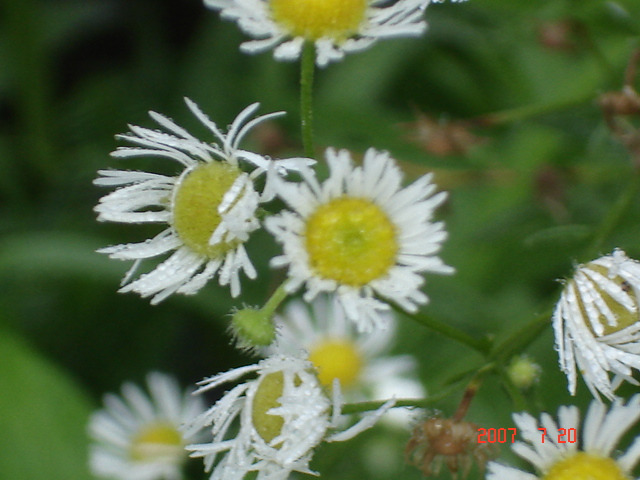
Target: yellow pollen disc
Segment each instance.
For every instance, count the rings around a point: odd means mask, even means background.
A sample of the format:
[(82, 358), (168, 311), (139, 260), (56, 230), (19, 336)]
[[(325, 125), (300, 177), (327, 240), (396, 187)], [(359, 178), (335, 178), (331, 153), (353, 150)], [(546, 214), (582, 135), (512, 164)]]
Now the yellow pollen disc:
[(360, 375), (362, 369), (363, 363), (360, 353), (352, 342), (336, 339), (328, 339), (321, 342), (311, 349), (309, 359), (317, 369), (319, 380), (324, 386), (331, 387), (335, 378), (339, 380), (342, 387), (348, 387), (354, 385), (357, 381)]
[(253, 400), (252, 409), (252, 418), (254, 427), (263, 440), (267, 443), (280, 434), (284, 423), (283, 417), (266, 413), (271, 409), (281, 406), (279, 400), (282, 395), (284, 387), (284, 377), (283, 372), (280, 371), (268, 374), (263, 377), (257, 389)]
[[(598, 284), (594, 284), (595, 289), (613, 313), (617, 321), (617, 325), (613, 326), (609, 325), (608, 321), (602, 314), (599, 319), (604, 329), (603, 335), (611, 334), (630, 326), (640, 320), (638, 310), (639, 306), (635, 300), (636, 311), (632, 313), (602, 289)], [(599, 265), (588, 264), (587, 267), (598, 272), (604, 276), (608, 276), (609, 272), (606, 268)], [(616, 276), (612, 280), (624, 289), (632, 288), (626, 284), (623, 278)], [(587, 318), (582, 298), (578, 296), (578, 302), (583, 318)], [(587, 326), (594, 333), (588, 321)]]
[(198, 254), (211, 258), (217, 258), (236, 246), (235, 244), (223, 244), (209, 245), (209, 239), (222, 220), (217, 210), (224, 195), (241, 173), (239, 169), (229, 164), (218, 162), (210, 162), (202, 164), (185, 175), (177, 185), (172, 207), (173, 225), (179, 237), (185, 245)]
[(395, 227), (382, 209), (367, 199), (346, 197), (341, 197), (321, 206), (308, 218), (305, 232), (306, 246), (311, 267), (319, 276), (337, 281), (343, 284), (359, 287), (377, 278), (384, 276), (395, 262), (398, 247), (395, 232)]
[(364, 19), (369, 0), (269, 0), (274, 20), (288, 30), (291, 36), (299, 36), (314, 41), (323, 37), (328, 37), (338, 40), (344, 40), (357, 32)]
[(139, 431), (132, 440), (130, 455), (133, 460), (140, 461), (149, 461), (156, 460), (163, 457), (178, 457), (182, 455), (183, 451), (183, 439), (176, 427), (168, 423), (158, 423), (149, 425)]
[(554, 464), (542, 480), (630, 480), (630, 477), (624, 473), (616, 462), (612, 459), (589, 454), (584, 452), (580, 452)]

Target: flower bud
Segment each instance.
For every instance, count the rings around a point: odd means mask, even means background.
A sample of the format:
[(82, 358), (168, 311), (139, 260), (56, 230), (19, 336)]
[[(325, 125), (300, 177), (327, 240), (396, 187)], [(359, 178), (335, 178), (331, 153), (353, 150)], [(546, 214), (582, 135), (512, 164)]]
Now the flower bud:
[(232, 318), (231, 327), (232, 333), (237, 342), (240, 347), (249, 349), (257, 347), (265, 347), (269, 345), (274, 341), (276, 330), (270, 315), (259, 309), (249, 308), (245, 308), (235, 312)]
[(516, 387), (522, 390), (528, 390), (533, 384), (537, 382), (539, 378), (541, 370), (540, 366), (534, 362), (526, 355), (514, 357), (507, 368), (507, 374), (509, 378)]

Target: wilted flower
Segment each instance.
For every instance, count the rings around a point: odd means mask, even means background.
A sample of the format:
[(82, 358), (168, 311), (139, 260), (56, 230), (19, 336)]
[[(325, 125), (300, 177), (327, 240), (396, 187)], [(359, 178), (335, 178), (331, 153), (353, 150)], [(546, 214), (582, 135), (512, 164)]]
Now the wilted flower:
[(436, 414), (416, 426), (410, 439), (405, 449), (406, 460), (420, 469), (425, 476), (438, 475), (444, 463), (449, 470), (453, 479), (458, 478), (459, 472), (462, 478), (466, 478), (475, 462), (482, 470), (487, 461), (495, 456), (496, 449), (494, 444), (478, 442), (478, 425), (458, 418), (444, 418)]
[[(569, 392), (575, 394), (578, 369), (594, 397), (598, 392), (609, 398), (613, 398), (615, 389), (623, 379), (638, 384), (632, 377), (632, 369), (640, 369), (640, 326), (638, 308), (640, 289), (640, 263), (627, 257), (623, 251), (616, 250), (611, 254), (578, 267), (572, 279), (568, 280), (553, 315), (553, 325), (561, 370), (567, 375)], [(610, 379), (610, 373), (615, 374), (615, 379)]]
[(404, 125), (409, 132), (407, 139), (413, 142), (429, 153), (436, 156), (463, 155), (467, 154), (470, 149), (475, 146), (486, 142), (486, 138), (477, 136), (471, 129), (472, 122), (468, 121), (451, 121), (441, 118), (435, 118), (420, 112), (416, 112), (416, 121)]
[[(313, 473), (308, 467), (315, 447), (323, 441), (343, 441), (372, 426), (382, 414), (392, 406), (393, 402), (389, 402), (375, 412), (366, 415), (356, 424), (344, 431), (332, 434), (328, 431), (336, 426), (340, 417), (341, 400), (339, 390), (334, 391), (333, 401), (327, 397), (310, 363), (300, 358), (277, 355), (268, 358), (254, 365), (239, 368), (210, 378), (200, 383), (199, 393), (229, 382), (236, 381), (248, 374), (256, 374), (257, 378), (246, 381), (232, 388), (212, 407), (192, 423), (190, 431), (199, 431), (211, 427), (214, 440), (210, 443), (186, 446), (193, 457), (203, 457), (206, 471), (211, 471), (211, 480), (231, 480), (241, 479), (249, 472), (257, 472), (257, 480), (286, 480), (291, 472)], [(239, 423), (237, 430), (232, 429), (237, 419)], [(222, 453), (222, 458), (215, 462)]]
[[(269, 169), (281, 171), (310, 163), (307, 159), (271, 160), (260, 155), (239, 149), (239, 143), (250, 129), (260, 122), (279, 116), (282, 112), (265, 115), (249, 120), (260, 104), (250, 105), (239, 114), (225, 135), (190, 99), (185, 102), (199, 121), (212, 132), (218, 143), (207, 143), (198, 139), (166, 117), (154, 112), (149, 115), (170, 133), (130, 125), (132, 132), (118, 137), (139, 146), (118, 148), (112, 155), (119, 158), (149, 156), (169, 158), (181, 164), (185, 168), (179, 176), (173, 177), (137, 171), (101, 170), (94, 184), (119, 188), (103, 197), (95, 208), (99, 220), (127, 223), (164, 223), (168, 227), (153, 238), (140, 243), (124, 244), (98, 250), (120, 260), (134, 260), (134, 264), (124, 278), (121, 292), (135, 291), (144, 297), (153, 296), (151, 303), (158, 303), (173, 293), (194, 294), (217, 274), (221, 285), (230, 285), (233, 297), (240, 293), (240, 270), (250, 278), (256, 278), (256, 272), (244, 248), (250, 234), (261, 226), (255, 213), (260, 203), (270, 199), (265, 185), (263, 192), (256, 190), (255, 179)], [(143, 260), (165, 254), (174, 252), (152, 271), (130, 281)]]

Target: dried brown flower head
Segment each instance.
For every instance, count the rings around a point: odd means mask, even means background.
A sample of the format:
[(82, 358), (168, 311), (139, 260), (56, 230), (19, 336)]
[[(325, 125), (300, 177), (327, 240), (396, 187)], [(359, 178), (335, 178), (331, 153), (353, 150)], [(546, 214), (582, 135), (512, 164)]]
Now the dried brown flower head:
[(547, 21), (540, 23), (537, 28), (537, 34), (539, 43), (544, 47), (551, 50), (570, 52), (576, 50), (578, 42), (578, 38), (581, 28), (579, 24), (575, 21), (570, 19), (558, 19), (560, 20)]
[(474, 460), (480, 469), (484, 469), (485, 463), (497, 455), (497, 448), (495, 444), (487, 443), (478, 443), (478, 426), (474, 423), (452, 418), (443, 418), (439, 416), (434, 416), (419, 424), (414, 430), (412, 436), (405, 449), (405, 461), (419, 468), (425, 476), (437, 475), (440, 471), (443, 463), (447, 466), (454, 480), (458, 478), (459, 473), (463, 480), (469, 473)]
[(640, 115), (640, 96), (634, 87), (634, 81), (636, 77), (637, 66), (640, 61), (640, 49), (636, 49), (631, 55), (627, 66), (623, 88), (618, 91), (605, 92), (597, 99), (602, 110), (604, 119), (612, 135), (623, 144), (629, 153), (635, 166), (640, 168), (640, 128), (638, 128), (638, 119)]
[(449, 121), (442, 119), (438, 119), (420, 112), (416, 112), (416, 121), (404, 124), (409, 131), (407, 139), (416, 144), (429, 153), (437, 156), (458, 155), (466, 154), (470, 148), (476, 145), (484, 143), (486, 139), (476, 135), (471, 131), (468, 122), (460, 121)]

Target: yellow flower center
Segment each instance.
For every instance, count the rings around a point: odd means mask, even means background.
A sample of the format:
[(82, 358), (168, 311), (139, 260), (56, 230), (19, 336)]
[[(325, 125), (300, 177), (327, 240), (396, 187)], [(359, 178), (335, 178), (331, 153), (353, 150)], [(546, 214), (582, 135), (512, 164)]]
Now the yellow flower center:
[(395, 261), (398, 248), (394, 226), (384, 211), (368, 199), (361, 198), (341, 197), (321, 206), (308, 218), (305, 232), (306, 246), (311, 267), (318, 275), (348, 285), (359, 287), (386, 274)]
[(328, 37), (338, 40), (344, 40), (357, 32), (361, 23), (363, 22), (369, 1), (365, 0), (270, 0), (270, 6), (274, 20), (281, 25), (293, 36), (299, 36), (312, 41), (324, 37)]
[[(604, 329), (603, 335), (611, 334), (619, 331), (639, 321), (638, 306), (637, 300), (634, 295), (635, 311), (629, 311), (626, 307), (619, 303), (610, 295), (605, 291), (601, 287), (598, 283), (594, 283), (595, 289), (610, 309), (616, 318), (617, 324), (613, 326), (609, 324), (606, 318), (601, 314), (599, 320)], [(609, 272), (605, 267), (598, 265), (588, 264), (587, 267), (603, 275), (608, 277)], [(631, 288), (621, 276), (615, 276), (612, 280), (624, 289), (627, 290)], [(587, 318), (582, 298), (578, 296), (578, 302), (583, 318)], [(587, 321), (587, 325), (595, 336), (591, 326)]]
[(175, 426), (169, 423), (161, 422), (143, 427), (132, 439), (130, 454), (132, 459), (136, 461), (155, 461), (163, 458), (174, 459), (181, 457), (184, 451), (183, 444), (183, 439), (180, 433)]
[(228, 164), (216, 161), (202, 164), (192, 170), (183, 177), (177, 186), (177, 190), (174, 196), (172, 209), (173, 217), (173, 226), (183, 243), (193, 251), (209, 258), (218, 258), (237, 245), (232, 243), (221, 243), (209, 246), (209, 239), (222, 220), (218, 212), (218, 208), (224, 196), (241, 172), (238, 168)]
[(541, 480), (630, 480), (630, 477), (624, 473), (616, 462), (612, 459), (590, 454), (583, 452), (579, 452), (554, 464)]
[(325, 386), (331, 387), (335, 378), (339, 380), (342, 387), (348, 387), (354, 385), (359, 378), (363, 364), (363, 360), (359, 351), (353, 343), (339, 339), (326, 339), (311, 349), (309, 359), (317, 369), (319, 381)]
[(284, 374), (280, 370), (266, 375), (261, 380), (254, 397), (252, 407), (252, 413), (253, 425), (257, 432), (263, 439), (267, 443), (280, 434), (284, 423), (283, 417), (266, 413), (271, 409), (281, 406), (279, 400), (282, 395), (284, 387)]

